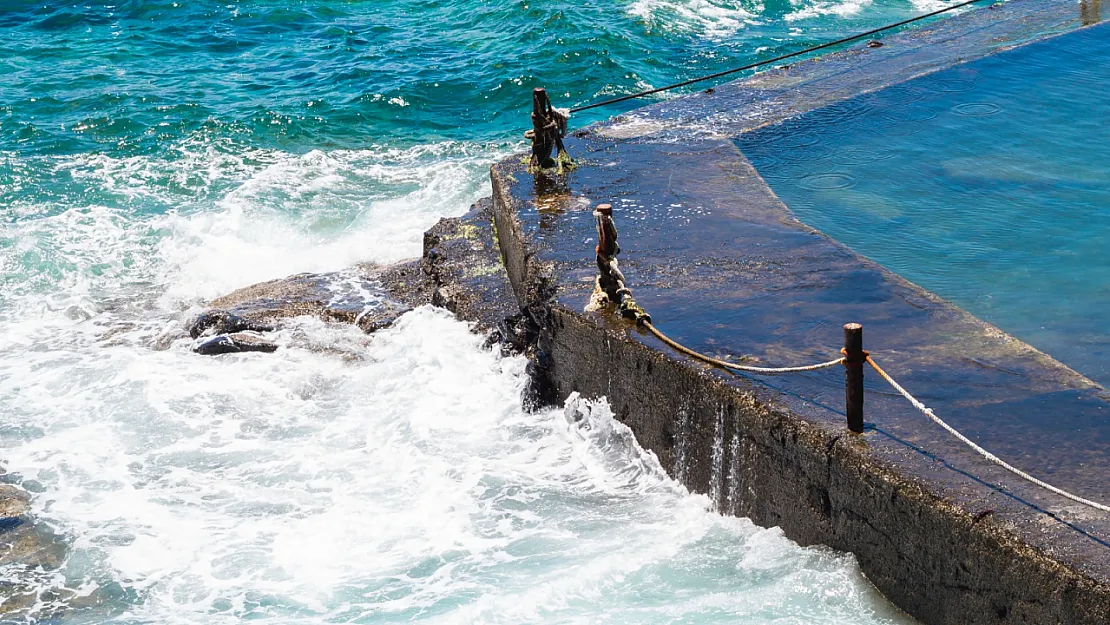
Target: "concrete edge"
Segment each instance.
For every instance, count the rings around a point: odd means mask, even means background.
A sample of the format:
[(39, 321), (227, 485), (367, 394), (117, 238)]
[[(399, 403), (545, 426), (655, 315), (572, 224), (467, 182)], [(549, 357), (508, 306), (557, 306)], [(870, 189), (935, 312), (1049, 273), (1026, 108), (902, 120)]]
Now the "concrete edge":
[[(804, 545), (821, 544), (855, 554), (865, 575), (895, 604), (925, 623), (1050, 623), (1103, 624), (1110, 620), (1110, 587), (1081, 574), (1027, 544), (988, 516), (971, 515), (918, 480), (906, 477), (843, 431), (831, 431), (794, 413), (777, 394), (745, 379), (733, 384), (689, 361), (655, 350), (636, 339), (622, 320), (568, 309), (555, 301), (551, 266), (537, 260), (518, 217), (519, 204), (510, 191), (512, 168), (492, 167), (493, 221), (508, 278), (519, 303), (538, 327), (536, 371), (549, 403), (556, 403), (576, 391), (588, 397), (607, 397), (618, 419), (630, 427), (643, 447), (656, 453), (672, 476), (695, 492), (708, 493), (720, 512), (750, 518), (761, 526), (780, 526), (788, 537)], [(898, 284), (917, 295), (927, 292), (901, 279)], [(934, 296), (928, 299), (969, 315)]]

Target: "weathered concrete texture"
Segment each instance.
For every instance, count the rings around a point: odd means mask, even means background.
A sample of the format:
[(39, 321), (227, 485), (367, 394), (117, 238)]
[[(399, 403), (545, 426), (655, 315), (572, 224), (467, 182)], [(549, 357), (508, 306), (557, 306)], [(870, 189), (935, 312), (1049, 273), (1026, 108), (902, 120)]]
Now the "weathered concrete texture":
[(573, 392), (608, 398), (616, 414), (682, 483), (709, 496), (723, 512), (747, 516), (762, 525), (776, 525), (802, 544), (821, 543), (856, 554), (865, 573), (887, 597), (925, 623), (1110, 623), (1110, 517), (1027, 483), (977, 455), (927, 420), (870, 371), (867, 381), (867, 433), (851, 436), (843, 422), (844, 375), (838, 370), (756, 379), (715, 370), (672, 352), (651, 336), (611, 314), (584, 313), (594, 279), (592, 203), (611, 202), (620, 235), (622, 268), (638, 301), (653, 314), (655, 325), (689, 347), (711, 355), (776, 366), (820, 362), (838, 355), (844, 322), (864, 323), (865, 345), (892, 374), (955, 426), (1003, 458), (1075, 493), (1110, 502), (1110, 408), (1102, 389), (1057, 361), (901, 279), (794, 219), (729, 139), (733, 134), (835, 100), (1079, 24), (1076, 4), (1015, 0), (1002, 7), (954, 18), (925, 31), (888, 38), (883, 58), (856, 50), (793, 66), (773, 101), (756, 103), (751, 94), (775, 78), (766, 76), (637, 112), (638, 133), (627, 119), (592, 129), (567, 145), (580, 167), (564, 178), (533, 177), (513, 157), (493, 168), (494, 217), (500, 249), (517, 302), (537, 328), (535, 359), (547, 401), (558, 402)]

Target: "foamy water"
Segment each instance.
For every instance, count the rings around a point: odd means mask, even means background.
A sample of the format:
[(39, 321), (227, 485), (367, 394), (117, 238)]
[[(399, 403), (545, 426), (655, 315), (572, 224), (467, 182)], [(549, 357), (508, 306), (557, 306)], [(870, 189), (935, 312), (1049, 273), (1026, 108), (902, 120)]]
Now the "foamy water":
[[(196, 356), (183, 324), (213, 298), (251, 283), (308, 271), (340, 271), (359, 261), (390, 262), (420, 254), (421, 233), (441, 217), (461, 214), (487, 193), (489, 164), (519, 149), (521, 94), (541, 79), (565, 104), (657, 85), (772, 54), (810, 26), (825, 40), (845, 28), (840, 13), (865, 14), (872, 4), (711, 0), (631, 0), (607, 6), (567, 3), (509, 9), (465, 0), (449, 0), (418, 15), (393, 0), (368, 5), (240, 3), (234, 6), (146, 2), (119, 7), (14, 9), (1, 19), (0, 66), (14, 78), (1, 84), (0, 193), (0, 458), (8, 480), (32, 490), (32, 516), (55, 531), (68, 550), (60, 569), (0, 566), (0, 581), (35, 598), (3, 617), (14, 622), (107, 623), (393, 623), (905, 623), (861, 576), (851, 556), (792, 544), (777, 531), (719, 515), (663, 472), (598, 397), (532, 413), (521, 410), (524, 362), (481, 347), (484, 339), (440, 309), (420, 308), (374, 336), (305, 318), (276, 333), (277, 353)], [(567, 39), (546, 39), (543, 59), (520, 52), (535, 50), (538, 25)], [(813, 18), (785, 19), (808, 8)]]
[[(17, 616), (45, 617), (63, 605), (66, 623), (231, 623), (247, 618), (286, 623), (431, 621), (457, 623), (623, 622), (882, 623), (898, 619), (863, 579), (850, 556), (796, 546), (775, 531), (712, 512), (707, 498), (688, 494), (611, 416), (604, 402), (572, 399), (564, 409), (522, 412), (523, 358), (504, 358), (481, 346), (483, 339), (441, 309), (419, 308), (375, 336), (305, 318), (278, 334), (279, 353), (206, 357), (193, 354), (181, 324), (207, 297), (258, 280), (304, 270), (338, 269), (358, 258), (384, 261), (417, 253), (418, 235), (439, 214), (460, 212), (484, 189), (484, 165), (499, 153), (445, 155), (435, 147), (412, 153), (265, 154), (253, 166), (197, 160), (182, 176), (210, 176), (201, 197), (213, 210), (183, 208), (156, 215), (94, 205), (54, 210), (4, 226), (4, 266), (14, 269), (0, 327), (0, 405), (5, 406), (3, 461), (13, 480), (34, 489), (33, 513), (62, 536), (70, 551), (60, 571), (38, 572), (14, 565), (0, 571), (3, 580), (35, 589), (43, 601)], [(99, 160), (77, 164), (113, 194), (134, 181), (149, 165)], [(166, 198), (167, 190), (147, 181), (145, 202)], [(424, 150), (438, 157), (425, 165)]]
[(247, 617), (279, 622), (617, 622), (669, 622), (682, 616), (700, 622), (883, 623), (883, 606), (846, 555), (794, 546), (776, 530), (761, 530), (744, 521), (708, 512), (708, 499), (691, 495), (671, 480), (602, 404), (572, 399), (566, 409), (524, 413), (519, 403), (524, 361), (480, 349), (481, 339), (444, 311), (426, 307), (406, 315), (396, 326), (369, 339), (357, 331), (304, 320), (301, 330), (364, 347), (364, 361), (354, 363), (304, 350), (286, 349), (277, 354), (206, 358), (190, 354), (183, 343), (165, 351), (91, 345), (30, 356), (27, 373), (4, 368), (3, 402), (19, 402), (25, 442), (6, 450), (7, 465), (43, 485), (34, 510), (73, 542), (60, 586), (117, 597), (115, 604), (76, 612), (70, 622), (97, 622), (115, 612), (116, 622), (231, 623)]

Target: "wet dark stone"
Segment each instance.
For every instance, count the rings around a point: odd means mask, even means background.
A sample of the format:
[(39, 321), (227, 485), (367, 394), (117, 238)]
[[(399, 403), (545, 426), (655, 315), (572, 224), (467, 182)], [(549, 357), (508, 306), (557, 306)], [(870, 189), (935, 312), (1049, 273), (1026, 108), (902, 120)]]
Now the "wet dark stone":
[(328, 322), (352, 324), (369, 334), (389, 326), (414, 307), (431, 304), (451, 311), (463, 319), (475, 323), (474, 330), (490, 335), (489, 344), (501, 344), (509, 352), (526, 350), (536, 333), (520, 313), (492, 234), (492, 201), (487, 198), (462, 217), (443, 219), (425, 234), (423, 258), (384, 266), (368, 263), (341, 272), (318, 274), (305, 273), (248, 286), (212, 301), (213, 309), (202, 314), (190, 325), (191, 336), (216, 335), (194, 347), (197, 353), (212, 355), (250, 351), (273, 352), (275, 344), (243, 332), (265, 332), (280, 328), (286, 318), (312, 316)]
[(432, 285), (429, 291), (430, 303), (448, 309), (461, 318), (475, 322), (479, 332), (499, 331), (510, 344), (514, 343), (515, 330), (505, 330), (509, 326), (514, 326), (521, 311), (510, 285), (493, 232), (492, 201), (487, 198), (474, 205), (468, 213), (459, 218), (443, 219), (425, 234), (422, 269)]
[(409, 306), (392, 300), (387, 300), (361, 314), (356, 320), (356, 324), (360, 329), (369, 334), (390, 326), (402, 315), (413, 309)]
[(191, 323), (189, 327), (189, 333), (191, 338), (195, 339), (203, 335), (218, 335), (244, 331), (265, 332), (275, 330), (272, 325), (245, 318), (227, 311), (218, 309), (204, 312), (197, 316)]
[(219, 355), (232, 353), (255, 352), (272, 353), (278, 349), (277, 345), (264, 339), (260, 336), (246, 332), (239, 332), (230, 334), (222, 334), (202, 342), (193, 348), (195, 352), (202, 355)]

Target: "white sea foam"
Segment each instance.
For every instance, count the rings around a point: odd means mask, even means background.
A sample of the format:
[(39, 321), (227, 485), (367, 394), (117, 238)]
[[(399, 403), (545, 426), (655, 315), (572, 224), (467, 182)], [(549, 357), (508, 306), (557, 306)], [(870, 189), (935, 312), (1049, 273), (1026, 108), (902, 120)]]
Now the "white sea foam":
[(420, 235), (440, 217), (462, 214), (474, 200), (489, 194), (486, 167), (515, 146), (503, 145), (480, 146), (451, 142), (402, 149), (390, 148), (297, 155), (252, 149), (233, 154), (231, 146), (200, 146), (189, 140), (167, 157), (114, 158), (103, 155), (80, 155), (32, 164), (40, 175), (69, 179), (56, 200), (45, 204), (15, 203), (4, 208), (13, 221), (0, 230), (0, 264), (7, 281), (0, 316), (23, 316), (32, 310), (52, 314), (76, 306), (68, 315), (84, 318), (103, 309), (95, 300), (138, 290), (160, 290), (167, 307), (193, 304), (255, 282), (307, 271), (336, 271), (364, 261), (389, 262), (420, 255)]
[[(938, 10), (955, 3), (955, 0), (911, 0), (911, 3), (916, 10), (920, 12), (928, 12)], [(960, 12), (970, 10), (967, 8), (956, 10), (956, 12)]]
[(755, 23), (756, 17), (763, 12), (763, 2), (745, 2), (734, 0), (636, 0), (627, 9), (629, 14), (643, 21), (649, 28), (670, 31), (696, 33), (709, 39), (718, 39), (730, 36), (748, 25)]
[(864, 9), (872, 4), (872, 0), (817, 0), (813, 2), (799, 2), (792, 0), (792, 4), (803, 5), (783, 17), (786, 22), (790, 22), (829, 15), (835, 15), (839, 17), (850, 17), (858, 14)]
[(9, 358), (0, 361), (0, 400), (20, 408), (7, 425), (28, 432), (27, 440), (6, 450), (6, 464), (45, 488), (34, 509), (73, 541), (69, 570), (104, 592), (119, 585), (138, 596), (120, 622), (234, 623), (247, 616), (275, 622), (393, 622), (413, 619), (449, 623), (601, 622), (669, 622), (683, 614), (762, 624), (771, 615), (783, 622), (887, 623), (850, 558), (821, 549), (799, 549), (777, 532), (707, 512), (708, 501), (674, 484), (602, 403), (572, 398), (564, 409), (525, 414), (519, 404), (524, 362), (480, 349), (481, 339), (441, 310), (423, 307), (369, 340), (354, 330), (305, 321), (304, 332), (365, 341), (366, 361), (354, 364), (294, 347), (274, 356), (252, 354), (212, 359), (189, 354), (185, 341), (166, 351), (86, 346), (32, 354), (22, 368)]
[(265, 152), (223, 156), (187, 150), (182, 162), (82, 157), (63, 162), (85, 207), (15, 205), (0, 232), (0, 257), (9, 289), (0, 298), (0, 405), (4, 405), (3, 466), (35, 491), (33, 514), (56, 529), (70, 547), (60, 572), (0, 566), (0, 582), (36, 586), (42, 601), (18, 614), (46, 617), (54, 604), (70, 604), (64, 623), (237, 623), (246, 618), (278, 623), (429, 621), (446, 623), (613, 622), (883, 623), (897, 620), (861, 577), (851, 558), (821, 549), (800, 549), (774, 531), (708, 512), (708, 500), (673, 483), (602, 402), (573, 398), (564, 409), (527, 413), (520, 408), (524, 360), (499, 357), (446, 312), (426, 307), (407, 314), (393, 327), (369, 337), (354, 329), (302, 318), (277, 335), (278, 353), (201, 357), (181, 333), (182, 317), (200, 301), (256, 280), (418, 254), (419, 233), (441, 215), (460, 213), (485, 190), (485, 168), (501, 148), (442, 144), (406, 150), (288, 154)]
[(449, 154), (449, 146), (380, 153), (344, 152), (326, 154), (316, 151), (300, 156), (281, 159), (262, 169), (217, 202), (218, 211), (168, 216), (163, 224), (176, 233), (159, 247), (169, 269), (182, 277), (168, 294), (182, 299), (211, 297), (239, 286), (302, 271), (335, 271), (361, 261), (390, 262), (420, 254), (420, 234), (442, 216), (460, 214), (474, 201), (490, 192), (482, 171), (501, 153), (490, 150), (474, 153)]

